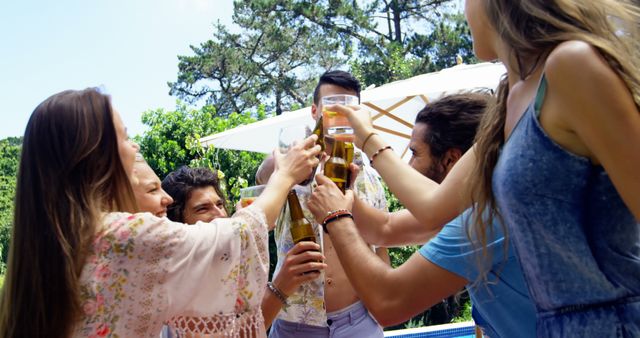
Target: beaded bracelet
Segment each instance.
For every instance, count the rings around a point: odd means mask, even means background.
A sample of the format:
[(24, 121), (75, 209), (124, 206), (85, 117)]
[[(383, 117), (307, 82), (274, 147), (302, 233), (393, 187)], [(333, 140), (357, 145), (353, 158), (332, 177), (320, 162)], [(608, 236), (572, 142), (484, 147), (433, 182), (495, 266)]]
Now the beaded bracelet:
[(342, 214), (338, 214), (325, 220), (322, 224), (323, 231), (328, 234), (329, 234), (329, 231), (327, 229), (327, 225), (332, 222), (338, 220), (338, 219), (347, 217), (353, 219), (353, 215), (350, 213), (340, 213)]
[(389, 145), (384, 147), (383, 147), (379, 149), (373, 154), (372, 155), (370, 161), (370, 165), (373, 166), (373, 162), (376, 157), (382, 152), (388, 149), (391, 149), (392, 151), (392, 147)]
[(268, 289), (278, 298), (283, 305), (288, 305), (287, 300), (287, 296), (275, 286), (272, 282), (268, 282), (267, 285)]
[(362, 151), (366, 150), (365, 149), (366, 144), (373, 135), (377, 135), (377, 133), (373, 132), (371, 132), (365, 139), (362, 146)]
[(325, 217), (321, 223), (325, 223), (327, 219), (331, 218), (339, 214), (351, 214), (351, 212), (349, 210), (345, 209), (337, 209), (339, 210), (335, 210), (327, 212), (327, 216)]

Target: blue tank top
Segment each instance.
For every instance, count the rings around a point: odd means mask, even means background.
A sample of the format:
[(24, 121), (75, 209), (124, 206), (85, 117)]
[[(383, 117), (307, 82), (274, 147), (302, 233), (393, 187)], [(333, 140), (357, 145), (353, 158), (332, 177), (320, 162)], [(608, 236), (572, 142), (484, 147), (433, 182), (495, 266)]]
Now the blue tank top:
[[(539, 313), (549, 312), (558, 313), (581, 311), (586, 308), (629, 302), (637, 302), (640, 291), (640, 226), (622, 200), (602, 166), (594, 166), (588, 159), (568, 152), (547, 136), (538, 121), (539, 108), (547, 84), (543, 77), (536, 98), (523, 115), (504, 145), (493, 175), (493, 188), (498, 207), (506, 223), (525, 276), (531, 296)], [(640, 313), (636, 313), (636, 318), (640, 323)]]

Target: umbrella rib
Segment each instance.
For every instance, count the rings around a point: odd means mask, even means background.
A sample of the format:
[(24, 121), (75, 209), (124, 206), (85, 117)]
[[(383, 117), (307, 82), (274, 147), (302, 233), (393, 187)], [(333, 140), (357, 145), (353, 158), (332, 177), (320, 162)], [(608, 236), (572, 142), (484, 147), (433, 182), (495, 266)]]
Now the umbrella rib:
[(402, 153), (403, 154), (399, 157), (404, 158), (405, 155), (409, 149), (409, 145), (407, 145)]
[[(394, 120), (399, 123), (404, 125), (409, 128), (413, 129), (413, 124), (406, 121), (375, 105), (368, 102), (364, 103), (364, 105), (366, 105), (374, 110), (379, 112), (380, 114), (377, 115), (371, 118), (374, 121), (384, 115)], [(412, 98), (402, 100), (400, 104), (396, 104), (393, 106), (388, 109), (392, 110), (396, 108), (400, 105), (408, 101), (414, 97), (410, 97)]]
[(410, 95), (412, 96), (408, 96), (401, 100), (397, 102), (391, 106), (387, 108), (387, 111), (390, 112), (400, 106), (414, 98), (417, 95)]
[(375, 125), (373, 125), (373, 128), (390, 134), (408, 139), (412, 139), (410, 135), (399, 132), (398, 132), (394, 130), (379, 126)]

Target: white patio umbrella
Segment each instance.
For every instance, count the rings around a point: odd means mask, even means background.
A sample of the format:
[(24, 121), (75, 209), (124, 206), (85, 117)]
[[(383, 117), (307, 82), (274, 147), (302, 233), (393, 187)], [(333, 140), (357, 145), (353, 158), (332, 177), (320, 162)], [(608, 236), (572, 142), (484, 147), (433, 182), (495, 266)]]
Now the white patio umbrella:
[[(480, 88), (496, 89), (500, 78), (506, 71), (503, 65), (498, 63), (483, 63), (471, 65), (459, 65), (436, 72), (420, 75), (407, 79), (390, 83), (376, 88), (361, 91), (361, 105), (372, 112), (373, 126), (377, 131), (393, 148), (407, 162), (410, 158), (408, 146), (416, 114), (423, 108), (426, 103), (443, 95), (465, 90)], [(312, 128), (314, 124), (309, 107), (301, 109), (250, 124), (241, 126), (219, 133), (205, 137), (200, 140), (203, 146), (213, 146), (219, 148), (251, 151), (265, 153), (269, 153), (277, 147), (279, 128), (292, 125), (306, 125)]]

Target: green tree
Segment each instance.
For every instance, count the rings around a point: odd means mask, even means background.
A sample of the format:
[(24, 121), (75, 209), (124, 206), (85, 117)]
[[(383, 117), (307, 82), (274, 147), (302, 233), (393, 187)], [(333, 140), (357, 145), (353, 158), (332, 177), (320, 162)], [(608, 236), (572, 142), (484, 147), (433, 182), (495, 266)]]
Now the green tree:
[(0, 141), (0, 274), (3, 274), (5, 269), (13, 221), (13, 212), (15, 197), (16, 182), (19, 163), (19, 159), (22, 141), (22, 138), (10, 137)]
[[(367, 85), (374, 84), (378, 85), (455, 65), (456, 55), (460, 54), (465, 59), (470, 60), (472, 47), (469, 31), (462, 15), (453, 13), (460, 11), (452, 0), (382, 0), (360, 1), (336, 0), (265, 0), (257, 2), (265, 6), (272, 6), (273, 11), (290, 12), (321, 28), (325, 40), (346, 46), (357, 51), (354, 55), (346, 54), (352, 71), (359, 74), (362, 81)], [(254, 3), (250, 0), (242, 0), (235, 3)]]
[(151, 110), (143, 113), (142, 122), (150, 128), (141, 136), (137, 136), (135, 140), (140, 144), (141, 152), (151, 167), (158, 175), (162, 179), (169, 173), (183, 165), (208, 167), (212, 169), (221, 169), (225, 176), (227, 196), (232, 203), (238, 199), (240, 188), (255, 184), (254, 173), (265, 155), (250, 152), (207, 148), (202, 147), (199, 142), (200, 137), (206, 136), (265, 118), (264, 108), (260, 108), (255, 116), (249, 113), (233, 113), (225, 117), (216, 116), (215, 108), (208, 106), (198, 109), (189, 108), (184, 104), (179, 104), (175, 111), (167, 111), (163, 109)]
[(250, 111), (262, 104), (277, 114), (297, 107), (310, 104), (310, 97), (318, 75), (328, 69), (348, 67), (366, 85), (374, 84), (378, 85), (455, 65), (458, 54), (471, 63), (471, 40), (468, 28), (461, 14), (454, 14), (457, 10), (453, 0), (372, 0), (366, 1), (325, 0), (235, 0), (233, 18), (241, 33), (234, 33), (219, 23), (215, 25), (212, 39), (192, 48), (194, 56), (179, 56), (179, 70), (177, 80), (169, 83), (170, 93), (191, 103), (203, 100), (215, 107), (220, 116), (233, 112)]
[(338, 45), (327, 45), (325, 49), (315, 49), (324, 41), (320, 36), (318, 30), (311, 26), (306, 26), (289, 13), (267, 12), (257, 16), (252, 4), (250, 8), (236, 3), (234, 11), (234, 21), (241, 29), (242, 33), (232, 33), (224, 25), (215, 24), (213, 38), (196, 47), (192, 46), (193, 56), (179, 56), (179, 69), (177, 81), (169, 83), (171, 94), (192, 103), (202, 100), (215, 107), (219, 115), (227, 115), (233, 112), (242, 112), (255, 109), (258, 105), (265, 105), (278, 115), (285, 111), (308, 104), (308, 98), (320, 69), (333, 67), (337, 62), (334, 54)]

